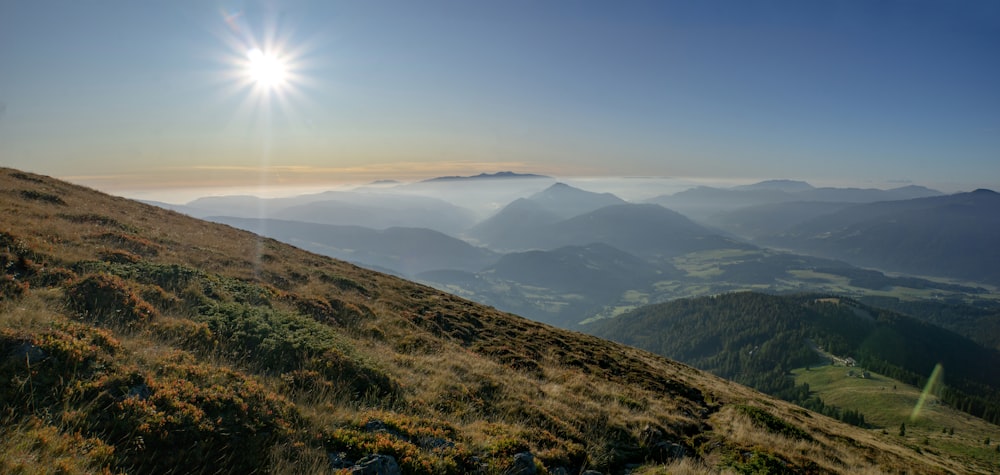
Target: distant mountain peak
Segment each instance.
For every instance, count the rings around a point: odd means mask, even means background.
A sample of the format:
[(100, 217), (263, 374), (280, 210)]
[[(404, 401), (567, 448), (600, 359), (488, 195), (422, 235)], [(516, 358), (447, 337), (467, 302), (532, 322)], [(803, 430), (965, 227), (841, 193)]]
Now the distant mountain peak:
[(535, 199), (547, 195), (572, 193), (581, 196), (593, 196), (614, 197), (616, 201), (624, 201), (610, 193), (602, 193), (594, 192), (575, 187), (562, 182), (556, 182), (545, 189), (532, 195), (531, 199)]
[(469, 176), (444, 176), (423, 180), (423, 182), (460, 181), (478, 180), (487, 179), (552, 179), (552, 177), (535, 174), (523, 174), (510, 171), (502, 171), (491, 174), (487, 173), (480, 173), (479, 175)]
[(561, 216), (567, 218), (599, 209), (608, 206), (626, 204), (624, 200), (611, 193), (600, 193), (583, 190), (561, 182), (557, 182), (546, 189), (531, 195), (528, 199)]
[(812, 185), (804, 181), (781, 179), (771, 179), (752, 184), (733, 187), (736, 190), (772, 190), (788, 192), (797, 192), (815, 189)]
[(971, 193), (975, 194), (988, 195), (986, 194), (994, 195), (998, 194), (998, 193), (992, 190), (983, 188), (979, 188), (971, 192)]

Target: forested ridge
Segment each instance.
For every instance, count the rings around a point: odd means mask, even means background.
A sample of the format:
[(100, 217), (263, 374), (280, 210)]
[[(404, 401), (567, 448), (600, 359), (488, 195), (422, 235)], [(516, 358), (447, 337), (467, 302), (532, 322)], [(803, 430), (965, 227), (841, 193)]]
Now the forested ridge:
[(983, 347), (955, 333), (899, 313), (864, 305), (854, 300), (817, 295), (778, 296), (748, 292), (693, 299), (685, 299), (639, 308), (618, 318), (598, 324), (591, 330), (595, 334), (667, 356), (768, 393), (856, 424), (865, 423), (859, 414), (847, 414), (827, 406), (810, 392), (808, 385), (796, 386), (789, 370), (825, 362), (817, 348), (836, 356), (855, 359), (857, 366), (918, 386), (924, 385), (936, 364), (943, 365), (945, 378), (939, 395), (946, 404), (993, 423), (1000, 423), (1000, 352)]
[(634, 348), (540, 324), (407, 281), (311, 253), (242, 231), (17, 170), (0, 169), (0, 406), (0, 473), (359, 473), (513, 473), (523, 466), (540, 473), (681, 471), (718, 472), (935, 473), (966, 470), (988, 473), (993, 456), (970, 458), (952, 452), (921, 458), (897, 439), (832, 422), (738, 385)]
[(972, 304), (946, 301), (942, 302), (922, 300), (916, 301), (899, 299), (895, 297), (866, 296), (858, 299), (863, 303), (873, 306), (887, 309), (915, 317), (953, 331), (969, 338), (986, 347), (1000, 350), (1000, 304), (984, 299), (976, 301)]

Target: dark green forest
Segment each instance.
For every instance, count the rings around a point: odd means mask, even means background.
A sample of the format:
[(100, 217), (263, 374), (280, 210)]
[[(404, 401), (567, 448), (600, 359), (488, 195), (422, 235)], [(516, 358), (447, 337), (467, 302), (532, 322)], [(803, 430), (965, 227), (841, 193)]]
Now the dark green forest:
[(863, 296), (858, 299), (861, 303), (887, 309), (915, 317), (963, 335), (986, 347), (1000, 350), (1000, 304), (985, 299), (977, 300), (971, 304), (963, 302), (935, 301), (919, 300), (921, 301), (903, 300), (895, 297)]
[(749, 292), (743, 292), (695, 299), (683, 299), (639, 308), (615, 319), (597, 323), (587, 330), (597, 335), (658, 353), (853, 424), (865, 425), (863, 414), (827, 406), (805, 385), (795, 385), (790, 370), (828, 361), (816, 349), (844, 358), (855, 358), (857, 366), (918, 386), (924, 385), (935, 366), (940, 363), (946, 370), (940, 396), (948, 405), (993, 423), (1000, 422), (1000, 352), (982, 346), (956, 333), (896, 312), (869, 306), (850, 299), (815, 295), (778, 296)]

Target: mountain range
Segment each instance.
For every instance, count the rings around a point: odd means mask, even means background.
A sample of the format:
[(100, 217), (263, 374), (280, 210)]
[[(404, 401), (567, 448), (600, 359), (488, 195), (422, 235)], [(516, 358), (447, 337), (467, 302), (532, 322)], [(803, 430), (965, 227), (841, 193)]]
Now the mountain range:
[(934, 197), (873, 203), (853, 206), (810, 218), (777, 233), (758, 237), (757, 242), (848, 261), (854, 264), (910, 274), (939, 276), (1000, 285), (1000, 267), (992, 264), (1000, 262), (1000, 249), (996, 245), (1000, 240), (1000, 194), (989, 190), (978, 190), (973, 192)]
[(167, 207), (196, 217), (223, 216), (262, 219), (279, 219), (337, 225), (349, 225), (380, 229), (395, 227), (422, 227), (453, 235), (457, 234), (475, 223), (476, 217), (472, 211), (437, 198), (396, 192), (390, 189), (379, 191), (374, 190), (358, 191), (334, 191), (284, 198), (260, 198), (252, 196), (221, 196), (200, 198), (178, 207)]
[[(921, 445), (919, 428), (899, 435), (853, 427), (646, 351), (530, 321), (418, 284), (311, 253), (265, 237), (29, 173), (0, 168), (0, 417), (0, 470), (34, 473), (57, 467), (64, 473), (366, 473), (608, 473), (717, 472), (764, 473), (991, 472), (996, 461), (958, 453), (945, 444)], [(984, 446), (960, 432), (947, 443)], [(628, 268), (627, 255), (613, 261)], [(586, 256), (584, 248), (566, 252)]]
[(747, 246), (718, 234), (673, 211), (657, 205), (625, 203), (604, 206), (566, 219), (534, 198), (516, 200), (493, 216), (470, 230), (467, 234), (478, 242), (496, 250), (547, 250), (570, 245), (585, 245), (593, 243), (603, 243), (642, 257), (660, 259), (692, 251), (719, 248), (743, 248)]
[(284, 220), (225, 217), (208, 217), (210, 221), (218, 222), (293, 244), (304, 249), (372, 268), (383, 269), (401, 276), (412, 276), (420, 273), (437, 270), (480, 271), (500, 259), (500, 255), (486, 249), (473, 246), (464, 241), (430, 229), (394, 227), (383, 229), (373, 229), (360, 226), (333, 225)]
[(719, 213), (734, 211), (748, 206), (788, 202), (808, 202), (861, 203), (910, 199), (943, 195), (939, 191), (920, 186), (912, 185), (887, 190), (879, 189), (815, 187), (805, 182), (786, 180), (769, 180), (754, 184), (727, 188), (701, 186), (669, 195), (661, 195), (648, 199), (647, 202), (659, 204), (682, 213), (694, 219), (701, 221), (709, 219)]
[(552, 179), (552, 177), (543, 175), (533, 174), (518, 173), (510, 171), (503, 171), (494, 173), (482, 173), (472, 176), (442, 176), (423, 180), (424, 183), (443, 182), (469, 181), (490, 180), (528, 179)]
[[(380, 194), (376, 191), (317, 194), (295, 199), (264, 200), (267, 206), (279, 206), (283, 217), (298, 217), (301, 221), (267, 221), (221, 216), (211, 218), (283, 240), (325, 255), (341, 258), (369, 268), (416, 279), (433, 286), (545, 322), (571, 328), (583, 321), (612, 316), (645, 303), (752, 288), (774, 292), (825, 291), (860, 297), (907, 293), (907, 300), (932, 298), (955, 303), (980, 301), (989, 291), (974, 282), (990, 283), (990, 245), (996, 238), (989, 225), (941, 221), (943, 216), (954, 218), (962, 214), (939, 211), (968, 198), (962, 194), (878, 203), (814, 202), (784, 202), (750, 206), (713, 216), (705, 226), (658, 205), (629, 203), (609, 193), (594, 193), (556, 182), (518, 198), (462, 233), (449, 235), (430, 229), (395, 227), (383, 228), (305, 223), (330, 220), (324, 207), (341, 208), (339, 217), (359, 213), (360, 207), (322, 199), (342, 195), (361, 197)], [(816, 189), (803, 182), (776, 180), (733, 188), (734, 192), (800, 193)], [(227, 209), (211, 203), (245, 203), (234, 208), (236, 214), (249, 214), (263, 206), (260, 200), (231, 197), (194, 201), (206, 211)], [(964, 205), (977, 214), (974, 223), (994, 223), (997, 207), (985, 198)], [(655, 272), (638, 271), (629, 279), (614, 265), (616, 253), (653, 268)], [(857, 268), (851, 264), (891, 271), (961, 279), (974, 283), (960, 285)], [(534, 259), (555, 265), (549, 272), (559, 279), (540, 279), (539, 267), (530, 263)], [(438, 212), (445, 213), (454, 206), (439, 199), (416, 197), (414, 203), (436, 203)], [(464, 189), (465, 182), (434, 184), (439, 193)], [(377, 211), (352, 221), (386, 223), (387, 218)], [(891, 261), (892, 255), (912, 260), (915, 255), (926, 261), (919, 267)], [(406, 196), (393, 187), (384, 201), (387, 207)], [(977, 338), (972, 326), (937, 322)], [(895, 229), (912, 219), (926, 228)], [(961, 246), (943, 237), (948, 232), (967, 241)], [(502, 273), (489, 268), (506, 254)], [(867, 240), (851, 249), (849, 244), (863, 235)], [(424, 219), (424, 212), (407, 216), (415, 222)], [(508, 178), (513, 183), (546, 182)], [(310, 213), (292, 213), (307, 206)], [(562, 249), (583, 249), (587, 252), (566, 252)], [(981, 190), (973, 195), (987, 197), (989, 193)], [(778, 253), (766, 247), (786, 249)], [(584, 277), (604, 273), (600, 278)]]

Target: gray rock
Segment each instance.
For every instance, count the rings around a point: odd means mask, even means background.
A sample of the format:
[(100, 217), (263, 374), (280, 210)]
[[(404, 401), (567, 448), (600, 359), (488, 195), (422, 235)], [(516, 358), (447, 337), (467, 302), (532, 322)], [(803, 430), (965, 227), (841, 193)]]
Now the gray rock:
[(529, 452), (523, 452), (521, 453), (515, 454), (513, 463), (501, 473), (504, 475), (537, 475), (537, 469), (534, 462), (534, 456)]
[(685, 446), (667, 441), (660, 441), (649, 448), (649, 454), (651, 458), (660, 462), (664, 462), (672, 460), (684, 458), (686, 454)]
[(660, 463), (682, 458), (686, 455), (686, 449), (681, 445), (668, 440), (664, 436), (663, 432), (660, 429), (647, 425), (640, 434), (640, 444), (646, 450), (647, 458)]
[(378, 419), (371, 419), (364, 425), (363, 429), (368, 432), (379, 432), (388, 431), (387, 427), (384, 422)]
[(347, 457), (346, 453), (340, 452), (331, 452), (327, 454), (331, 468), (336, 469), (341, 469), (353, 467), (354, 463), (346, 458)]
[(141, 383), (130, 388), (127, 397), (135, 397), (141, 400), (146, 400), (152, 395), (152, 391), (146, 383)]
[(402, 475), (400, 468), (394, 457), (387, 455), (374, 454), (365, 457), (358, 461), (350, 470), (351, 475)]
[(427, 449), (450, 448), (455, 447), (455, 442), (445, 439), (436, 437), (425, 437), (420, 440), (420, 447)]
[(581, 473), (583, 474), (580, 475), (604, 475), (603, 473), (598, 471), (592, 470), (587, 470)]
[(560, 466), (560, 467), (553, 468), (553, 469), (549, 471), (550, 475), (569, 475), (569, 471), (564, 467)]
[(11, 353), (10, 357), (15, 363), (28, 364), (33, 364), (48, 358), (44, 350), (30, 342), (25, 342), (19, 346)]

